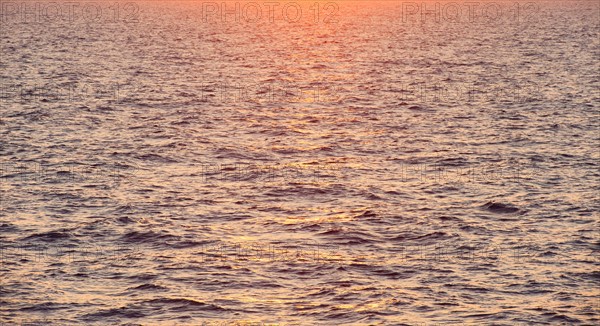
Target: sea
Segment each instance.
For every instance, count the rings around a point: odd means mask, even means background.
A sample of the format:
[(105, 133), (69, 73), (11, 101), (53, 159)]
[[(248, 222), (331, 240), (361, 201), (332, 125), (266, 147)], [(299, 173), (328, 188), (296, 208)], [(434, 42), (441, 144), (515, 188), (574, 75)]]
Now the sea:
[(0, 0), (0, 325), (379, 325), (600, 325), (600, 1), (351, 1), (337, 0), (174, 1)]

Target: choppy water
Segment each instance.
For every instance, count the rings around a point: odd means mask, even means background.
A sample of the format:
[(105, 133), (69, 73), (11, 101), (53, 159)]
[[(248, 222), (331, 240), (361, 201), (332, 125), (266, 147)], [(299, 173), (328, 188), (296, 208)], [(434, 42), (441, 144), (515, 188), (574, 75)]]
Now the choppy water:
[(8, 325), (31, 323), (98, 325), (201, 325), (277, 323), (281, 325), (428, 325), (432, 324), (517, 325), (594, 325), (600, 323), (599, 210), (600, 5), (593, 1), (497, 2), (503, 16), (493, 16), (495, 7), (483, 2), (469, 16), (465, 2), (457, 2), (460, 10), (442, 1), (439, 12), (420, 16), (420, 7), (401, 2), (282, 2), (271, 8), (266, 2), (238, 3), (241, 16), (218, 16), (221, 9), (203, 1), (76, 4), (70, 17), (66, 3), (30, 3), (37, 12), (22, 15), (22, 3), (2, 1), (0, 83), (2, 168), (0, 226), (0, 320)]

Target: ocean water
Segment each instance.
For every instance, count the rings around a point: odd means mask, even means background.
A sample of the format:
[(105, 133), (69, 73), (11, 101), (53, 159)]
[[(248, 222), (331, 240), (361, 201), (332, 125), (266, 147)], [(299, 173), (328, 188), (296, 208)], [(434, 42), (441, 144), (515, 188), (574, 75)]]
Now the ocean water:
[(595, 1), (464, 2), (342, 1), (239, 1), (45, 2), (0, 1), (0, 13), (0, 323), (10, 325), (596, 325), (600, 324), (599, 217), (600, 4)]

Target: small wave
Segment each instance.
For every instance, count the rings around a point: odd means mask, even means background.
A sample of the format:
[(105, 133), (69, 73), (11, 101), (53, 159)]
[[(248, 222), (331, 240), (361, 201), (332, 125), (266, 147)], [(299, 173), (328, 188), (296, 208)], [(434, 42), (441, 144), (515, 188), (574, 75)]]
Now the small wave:
[(481, 207), (486, 210), (494, 213), (505, 214), (515, 213), (520, 212), (520, 209), (511, 205), (507, 204), (500, 203), (494, 202), (488, 202)]
[(51, 242), (56, 240), (60, 240), (72, 238), (72, 234), (67, 231), (48, 231), (50, 232), (38, 233), (26, 237), (22, 240), (36, 240), (47, 241)]
[(157, 299), (146, 301), (142, 304), (157, 305), (172, 310), (177, 311), (188, 310), (195, 311), (199, 309), (201, 310), (214, 311), (225, 311), (226, 309), (219, 306), (213, 304), (209, 304), (191, 299), (177, 298), (163, 298), (161, 299)]
[(136, 287), (129, 288), (128, 290), (145, 290), (149, 291), (160, 290), (167, 290), (167, 288), (165, 287), (153, 284), (151, 284), (145, 283), (147, 284), (143, 284)]
[(165, 245), (165, 240), (177, 240), (177, 237), (167, 234), (162, 234), (151, 231), (147, 232), (142, 232), (132, 231), (122, 236), (121, 239), (126, 242), (135, 243), (158, 242)]

